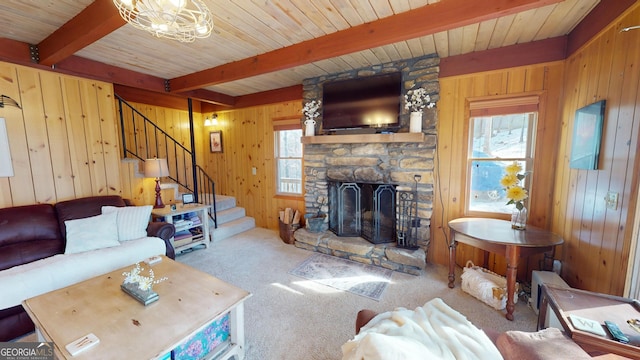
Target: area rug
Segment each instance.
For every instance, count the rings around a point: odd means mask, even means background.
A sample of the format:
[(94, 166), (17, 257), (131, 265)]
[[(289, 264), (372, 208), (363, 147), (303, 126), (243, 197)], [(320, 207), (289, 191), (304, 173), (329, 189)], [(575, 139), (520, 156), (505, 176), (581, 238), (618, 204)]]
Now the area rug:
[(379, 301), (391, 278), (393, 271), (376, 266), (364, 264), (358, 262), (320, 253), (315, 253), (299, 264), (289, 272), (289, 274), (313, 281), (336, 289), (349, 292), (378, 301)]

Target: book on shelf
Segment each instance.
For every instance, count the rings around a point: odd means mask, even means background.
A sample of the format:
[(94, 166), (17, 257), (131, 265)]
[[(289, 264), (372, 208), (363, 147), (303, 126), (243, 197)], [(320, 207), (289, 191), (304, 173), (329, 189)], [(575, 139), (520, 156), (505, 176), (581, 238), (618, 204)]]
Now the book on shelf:
[(179, 220), (174, 222), (174, 226), (178, 228), (179, 227), (186, 227), (193, 226), (194, 224), (194, 222), (190, 220)]
[(178, 240), (190, 237), (192, 236), (192, 233), (188, 230), (183, 230), (175, 233), (174, 238), (174, 240)]

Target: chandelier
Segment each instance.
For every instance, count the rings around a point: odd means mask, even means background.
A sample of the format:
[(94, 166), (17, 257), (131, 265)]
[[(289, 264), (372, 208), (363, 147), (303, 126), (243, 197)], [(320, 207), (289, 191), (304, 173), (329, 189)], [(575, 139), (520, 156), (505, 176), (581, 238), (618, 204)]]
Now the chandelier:
[(212, 15), (202, 0), (113, 0), (122, 18), (135, 27), (149, 32), (158, 37), (163, 37), (184, 42), (192, 42), (197, 38), (205, 38), (210, 35), (213, 27)]

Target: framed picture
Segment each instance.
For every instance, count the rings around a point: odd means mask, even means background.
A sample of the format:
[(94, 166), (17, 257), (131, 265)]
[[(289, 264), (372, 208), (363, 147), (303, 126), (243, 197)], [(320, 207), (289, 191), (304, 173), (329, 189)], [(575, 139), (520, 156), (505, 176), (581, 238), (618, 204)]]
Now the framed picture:
[(210, 133), (210, 151), (213, 153), (219, 152), (223, 152), (222, 141), (222, 136), (221, 131), (213, 131), (211, 132)]
[(182, 200), (183, 204), (189, 204), (194, 203), (195, 200), (194, 195), (195, 194), (189, 193), (182, 195)]
[(570, 161), (570, 168), (577, 169), (598, 170), (598, 161), (600, 150), (605, 110), (605, 99), (576, 110), (575, 114)]

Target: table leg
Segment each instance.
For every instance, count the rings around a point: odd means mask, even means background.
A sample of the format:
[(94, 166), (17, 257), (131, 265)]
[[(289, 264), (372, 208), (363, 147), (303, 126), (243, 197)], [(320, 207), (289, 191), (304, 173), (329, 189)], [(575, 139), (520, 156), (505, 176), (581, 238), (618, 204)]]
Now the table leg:
[(452, 230), (451, 233), (451, 241), (449, 245), (449, 270), (448, 281), (449, 279), (448, 287), (450, 288), (454, 288), (455, 274), (456, 247), (457, 243), (455, 240), (455, 234)]
[(506, 275), (507, 281), (507, 303), (506, 308), (507, 312), (506, 317), (509, 320), (513, 320), (513, 314), (515, 307), (514, 296), (516, 285), (517, 270), (518, 262), (520, 254), (520, 248), (517, 246), (507, 245), (506, 249), (507, 271)]

